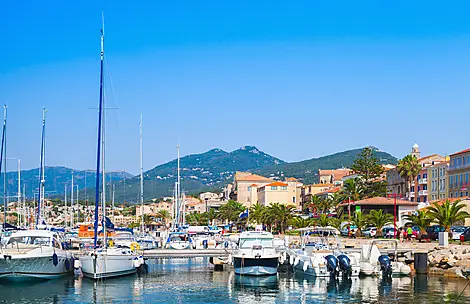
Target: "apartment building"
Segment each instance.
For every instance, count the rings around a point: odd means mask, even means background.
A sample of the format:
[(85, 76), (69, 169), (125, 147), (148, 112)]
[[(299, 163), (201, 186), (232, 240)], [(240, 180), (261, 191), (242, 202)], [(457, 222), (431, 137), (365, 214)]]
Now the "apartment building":
[(470, 160), (470, 148), (453, 154), (450, 157), (448, 171), (448, 194), (450, 198), (465, 197), (469, 196), (469, 188)]
[(342, 169), (324, 170), (319, 169), (318, 172), (319, 183), (322, 184), (332, 184), (336, 186), (342, 186), (344, 177), (353, 174), (352, 170), (345, 168), (340, 168)]
[(449, 162), (445, 161), (446, 162), (436, 162), (427, 168), (428, 178), (428, 200), (430, 202), (444, 199), (448, 198), (447, 191), (447, 173)]
[(312, 198), (315, 194), (334, 188), (334, 185), (329, 183), (325, 183), (323, 184), (319, 184), (303, 185), (300, 190), (301, 192), (301, 204), (302, 208), (306, 204), (311, 202)]
[(235, 200), (243, 204), (247, 207), (250, 207), (258, 202), (257, 195), (258, 189), (264, 186), (274, 182), (274, 180), (258, 175), (246, 172), (236, 172), (234, 176), (234, 182), (230, 198)]

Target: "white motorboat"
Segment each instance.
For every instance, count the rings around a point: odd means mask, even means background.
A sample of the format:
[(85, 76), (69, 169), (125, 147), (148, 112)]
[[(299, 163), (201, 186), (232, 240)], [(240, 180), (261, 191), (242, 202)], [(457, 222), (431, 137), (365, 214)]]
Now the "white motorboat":
[(280, 253), (275, 248), (273, 244), (273, 236), (270, 232), (257, 231), (241, 232), (239, 239), (237, 248), (232, 253), (232, 260), (235, 273), (241, 275), (253, 275), (257, 276), (262, 275), (276, 275), (279, 263)]
[(158, 242), (155, 238), (150, 235), (147, 234), (145, 235), (138, 236), (135, 238), (141, 250), (149, 250), (153, 249), (158, 248)]
[(327, 277), (332, 276), (336, 277), (340, 273), (345, 276), (359, 276), (360, 270), (360, 265), (356, 258), (352, 255), (346, 255), (341, 250), (342, 246), (338, 237), (339, 231), (332, 227), (309, 227), (300, 229), (303, 234), (301, 238), (301, 249), (285, 249), (289, 256), (289, 261), (295, 271), (307, 275), (318, 277)]
[(182, 250), (185, 249), (190, 249), (192, 241), (188, 234), (184, 232), (171, 232), (168, 237), (166, 243), (166, 247), (170, 249)]
[[(391, 239), (393, 240), (376, 240), (372, 241), (368, 244), (362, 246), (362, 248), (359, 259), (359, 262), (361, 270), (361, 274), (369, 276), (371, 275), (398, 276), (408, 276), (411, 272), (411, 268), (404, 263), (397, 260), (397, 254), (398, 240)], [(391, 243), (394, 247), (393, 261), (387, 254), (382, 254), (379, 249), (377, 245), (379, 243)]]
[(42, 279), (53, 279), (73, 272), (73, 267), (74, 263), (72, 254), (63, 248), (59, 235), (55, 232), (44, 230), (27, 230), (13, 232), (9, 237), (6, 244), (2, 245), (0, 257), (0, 278), (13, 279), (35, 278)]

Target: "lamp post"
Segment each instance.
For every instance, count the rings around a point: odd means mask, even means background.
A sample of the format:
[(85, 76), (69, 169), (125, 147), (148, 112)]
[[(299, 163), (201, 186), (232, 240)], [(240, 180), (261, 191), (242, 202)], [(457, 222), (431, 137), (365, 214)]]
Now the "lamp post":
[(397, 237), (397, 197), (400, 197), (401, 199), (401, 194), (400, 194), (394, 193), (396, 194), (388, 194), (389, 199), (390, 198), (393, 197), (394, 199), (394, 239), (398, 238)]

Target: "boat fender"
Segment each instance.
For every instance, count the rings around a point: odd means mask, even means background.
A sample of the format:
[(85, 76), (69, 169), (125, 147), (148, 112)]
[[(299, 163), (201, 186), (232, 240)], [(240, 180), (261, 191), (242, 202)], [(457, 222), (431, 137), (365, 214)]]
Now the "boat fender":
[(66, 270), (70, 270), (70, 263), (69, 259), (66, 258), (65, 261), (65, 266)]
[(310, 265), (309, 266), (310, 262), (308, 261), (309, 260), (305, 261), (303, 267), (303, 271), (307, 271), (307, 269), (308, 269)]
[(141, 265), (145, 264), (145, 262), (143, 256), (139, 256), (138, 260), (139, 259), (140, 266)]
[(77, 260), (74, 260), (74, 267), (75, 269), (79, 269), (81, 267), (81, 263), (79, 259), (75, 259)]
[(139, 268), (140, 264), (140, 262), (138, 258), (136, 256), (134, 259), (134, 266), (135, 268)]
[(282, 255), (283, 259), (283, 261), (287, 260), (287, 253), (284, 251)]
[(281, 265), (284, 264), (284, 257), (282, 254), (279, 258), (279, 262)]
[(225, 241), (224, 244), (224, 248), (228, 248), (228, 241)]
[(297, 256), (294, 261), (294, 264), (293, 265), (295, 266), (299, 263), (300, 259), (301, 258)]
[(52, 261), (54, 266), (57, 266), (58, 264), (58, 257), (56, 253), (54, 253), (52, 257)]
[(289, 264), (292, 265), (293, 265), (294, 261), (294, 256), (292, 255), (290, 255), (289, 260)]

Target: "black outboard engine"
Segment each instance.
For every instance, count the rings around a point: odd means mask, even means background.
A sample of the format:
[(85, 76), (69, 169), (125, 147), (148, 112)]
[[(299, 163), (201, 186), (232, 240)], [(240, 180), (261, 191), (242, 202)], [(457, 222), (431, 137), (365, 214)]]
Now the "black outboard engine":
[(351, 263), (349, 257), (343, 254), (342, 254), (337, 257), (339, 264), (339, 268), (343, 275), (348, 276), (350, 276), (352, 273), (352, 268)]
[(325, 257), (325, 258), (327, 266), (327, 269), (330, 274), (334, 276), (337, 276), (338, 272), (338, 259), (333, 255), (329, 255)]
[(392, 274), (392, 266), (390, 258), (386, 255), (381, 255), (380, 257), (379, 255), (378, 261), (380, 265), (382, 273), (385, 276), (391, 276)]

